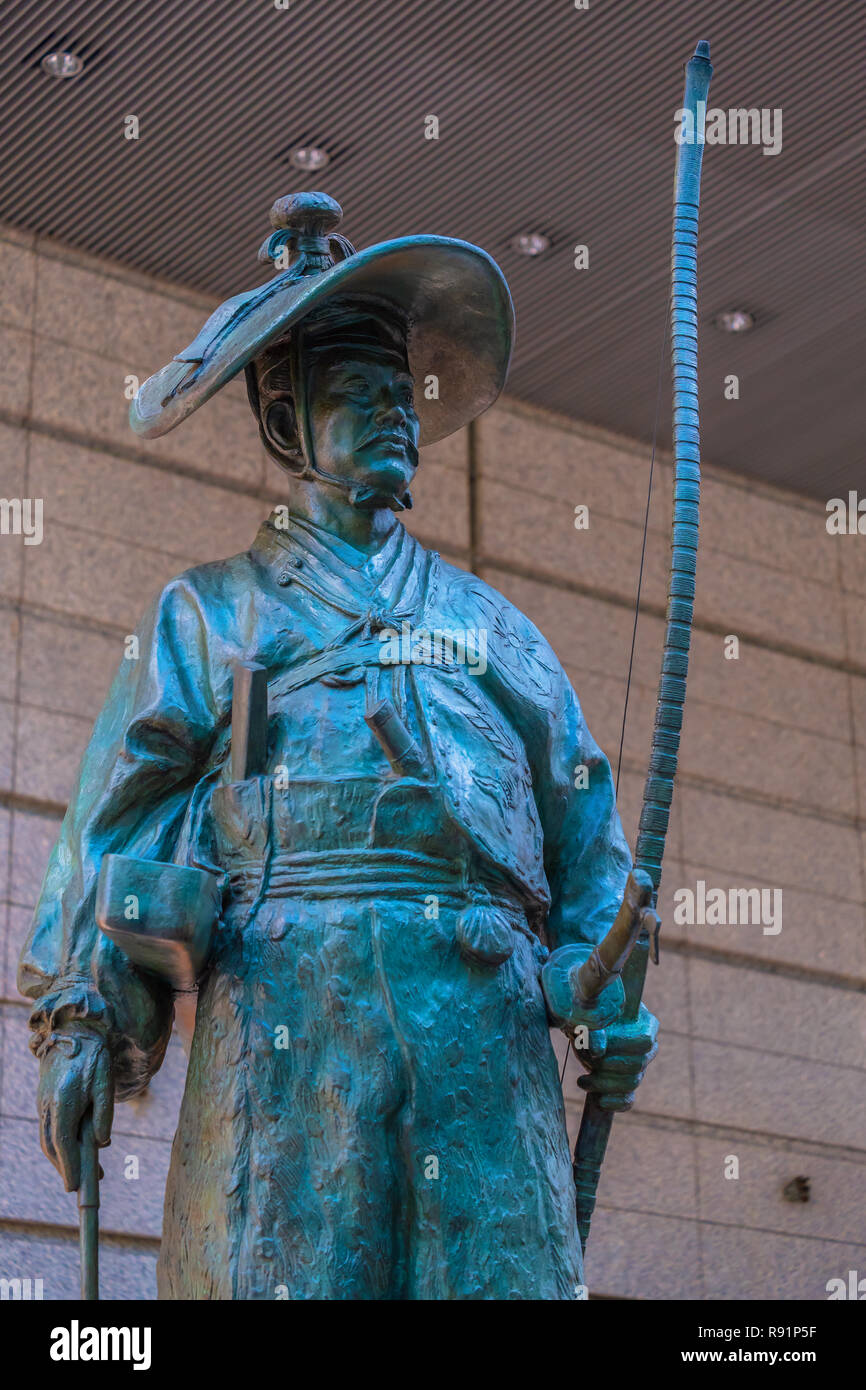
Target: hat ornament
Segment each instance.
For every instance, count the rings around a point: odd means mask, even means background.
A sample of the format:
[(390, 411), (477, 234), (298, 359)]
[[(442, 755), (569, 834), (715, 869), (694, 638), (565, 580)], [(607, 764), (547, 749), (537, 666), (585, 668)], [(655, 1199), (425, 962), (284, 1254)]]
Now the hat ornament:
[(334, 230), (342, 219), (342, 210), (335, 200), (320, 192), (303, 192), (278, 199), (270, 211), (270, 221), (275, 230), (264, 241), (258, 252), (258, 262), (266, 264), (277, 260), (286, 247), (292, 252), (292, 261), (281, 269), (289, 269), (295, 277), (319, 274), (333, 267), (336, 262), (333, 253), (335, 246), (339, 251), (339, 261), (355, 254), (355, 248), (345, 237)]

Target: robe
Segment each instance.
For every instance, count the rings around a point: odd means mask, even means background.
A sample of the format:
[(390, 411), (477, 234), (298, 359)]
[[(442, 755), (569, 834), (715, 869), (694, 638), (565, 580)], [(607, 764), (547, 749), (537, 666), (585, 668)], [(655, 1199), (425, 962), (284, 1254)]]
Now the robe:
[[(158, 1278), (161, 1298), (573, 1299), (584, 1282), (564, 1110), (539, 973), (550, 949), (600, 940), (616, 915), (631, 860), (619, 821), (609, 764), (586, 727), (576, 695), (549, 645), (525, 616), (486, 583), (426, 550), (398, 523), (371, 559), (312, 523), (276, 513), (242, 555), (191, 569), (168, 585), (140, 626), (138, 658), (124, 659), (95, 727), (46, 877), (19, 969), (19, 987), (33, 1002), (34, 1047), (68, 1019), (86, 1019), (111, 1047), (118, 1100), (138, 1094), (161, 1063), (172, 1027), (173, 993), (166, 983), (134, 966), (96, 926), (93, 904), (100, 863), (106, 852), (205, 867), (218, 876), (223, 906), (199, 994), (186, 1088), (173, 1150)], [(268, 740), (265, 768), (239, 783), (229, 773), (233, 676), (236, 661), (257, 662), (268, 671)], [(395, 764), (364, 716), (383, 699), (411, 741), (417, 761)]]

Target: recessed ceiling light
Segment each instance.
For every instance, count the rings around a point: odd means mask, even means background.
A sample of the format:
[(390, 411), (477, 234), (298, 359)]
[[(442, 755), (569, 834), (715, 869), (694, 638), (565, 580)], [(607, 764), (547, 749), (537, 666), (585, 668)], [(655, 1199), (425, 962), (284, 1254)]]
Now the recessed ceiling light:
[(730, 333), (743, 333), (754, 327), (755, 321), (754, 315), (744, 309), (725, 310), (717, 314), (714, 320), (715, 326), (722, 331)]
[(67, 51), (58, 51), (47, 54), (42, 58), (40, 66), (45, 73), (59, 79), (64, 79), (74, 78), (80, 75), (84, 68), (84, 61), (77, 55)]
[(549, 238), (544, 234), (536, 232), (518, 234), (511, 239), (511, 246), (517, 253), (530, 257), (536, 257), (541, 255), (550, 248), (551, 243)]
[(313, 146), (299, 146), (292, 150), (289, 157), (289, 162), (293, 167), (306, 172), (314, 172), (326, 168), (330, 162), (330, 155), (324, 148)]

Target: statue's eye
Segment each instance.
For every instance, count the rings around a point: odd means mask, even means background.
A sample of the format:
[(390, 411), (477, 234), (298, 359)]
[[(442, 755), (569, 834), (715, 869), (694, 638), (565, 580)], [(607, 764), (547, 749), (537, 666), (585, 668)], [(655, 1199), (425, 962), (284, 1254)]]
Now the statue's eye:
[(356, 395), (369, 393), (369, 384), (366, 379), (359, 377), (354, 377), (344, 380), (343, 385), (343, 390), (348, 394)]

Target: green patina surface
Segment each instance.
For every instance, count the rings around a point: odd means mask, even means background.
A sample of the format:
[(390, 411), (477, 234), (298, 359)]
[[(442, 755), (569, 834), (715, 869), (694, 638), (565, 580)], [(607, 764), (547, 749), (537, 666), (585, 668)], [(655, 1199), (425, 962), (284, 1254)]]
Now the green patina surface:
[[(113, 1099), (135, 1095), (160, 1065), (171, 1029), (180, 962), (200, 977), (186, 1089), (169, 1174), (159, 1283), (161, 1298), (579, 1298), (584, 1275), (564, 1110), (549, 1028), (589, 1023), (597, 1045), (583, 1054), (595, 1092), (618, 1109), (628, 1106), (654, 1042), (655, 1022), (645, 1010), (624, 1021), (621, 989), (583, 1006), (575, 975), (617, 916), (631, 863), (616, 810), (612, 776), (555, 654), (530, 621), (487, 584), (424, 549), (402, 526), (425, 417), (435, 437), (435, 412), (412, 389), (435, 342), (443, 381), (485, 362), (448, 417), (453, 429), (483, 409), (504, 381), (510, 345), (510, 302), (497, 268), (467, 244), (420, 238), (407, 261), (405, 241), (363, 262), (354, 299), (350, 259), (332, 262), (321, 194), (276, 205), (296, 259), (268, 302), (269, 336), (233, 308), (172, 366), (204, 399), (243, 367), (266, 448), (292, 476), (287, 507), (277, 509), (242, 555), (191, 569), (167, 586), (140, 627), (137, 659), (123, 660), (88, 749), (21, 960), (20, 986), (32, 1000), (44, 1146), (72, 1188), (78, 1185), (79, 1121), (91, 1108), (97, 1142), (107, 1142)], [(443, 348), (444, 307), (470, 285), (484, 321)], [(172, 427), (189, 409), (160, 421), (159, 391), (142, 387), (150, 433)], [(369, 264), (374, 263), (381, 295), (370, 298)]]

